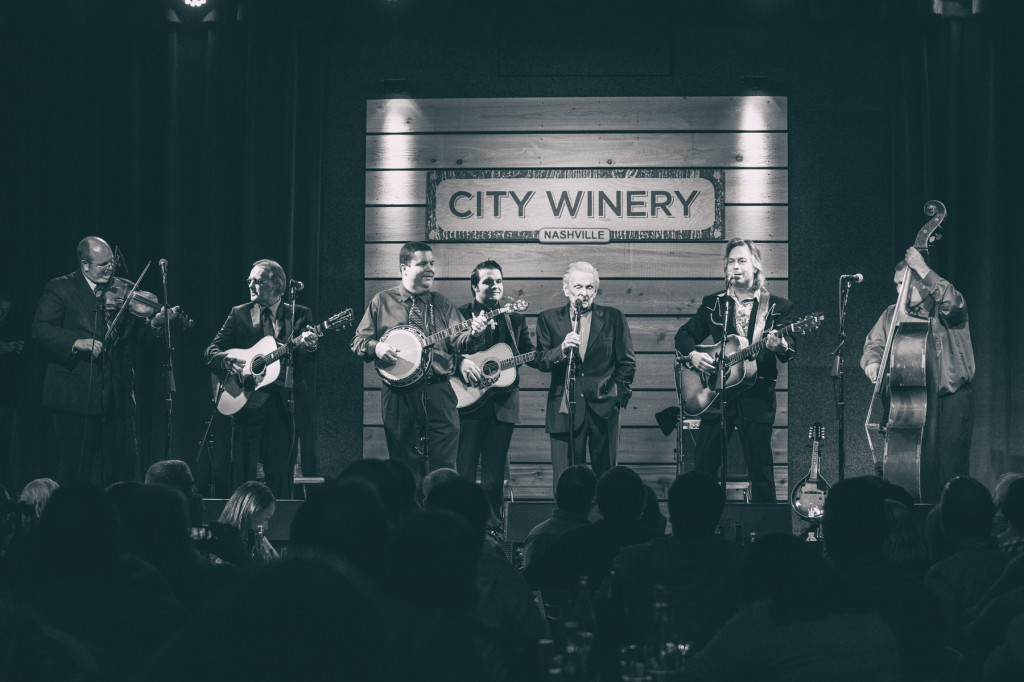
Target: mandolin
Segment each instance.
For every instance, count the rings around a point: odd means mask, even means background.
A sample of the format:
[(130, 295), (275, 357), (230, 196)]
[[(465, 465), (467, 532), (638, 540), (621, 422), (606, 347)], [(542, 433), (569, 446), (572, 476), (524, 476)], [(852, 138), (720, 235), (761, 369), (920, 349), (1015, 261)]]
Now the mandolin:
[(790, 498), (791, 504), (797, 514), (806, 519), (815, 519), (823, 516), (825, 499), (831, 488), (820, 474), (820, 446), (824, 439), (824, 428), (820, 422), (814, 424), (809, 431), (809, 438), (811, 442), (812, 452), (810, 470), (797, 484), (792, 490)]

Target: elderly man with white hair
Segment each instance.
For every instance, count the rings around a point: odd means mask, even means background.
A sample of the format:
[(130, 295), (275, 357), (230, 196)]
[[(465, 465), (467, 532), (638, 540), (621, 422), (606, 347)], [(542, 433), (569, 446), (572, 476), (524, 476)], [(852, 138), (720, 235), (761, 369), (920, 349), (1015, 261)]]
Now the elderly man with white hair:
[[(570, 263), (563, 277), (563, 291), (568, 300), (566, 305), (541, 312), (537, 322), (537, 369), (551, 373), (546, 412), (546, 430), (550, 435), (554, 483), (568, 466), (586, 464), (588, 447), (591, 466), (598, 477), (616, 464), (619, 432), (619, 410), (629, 402), (636, 365), (630, 332), (625, 316), (618, 309), (597, 304), (600, 282), (597, 269), (587, 261)], [(571, 364), (573, 372), (574, 406), (566, 395), (568, 369)]]

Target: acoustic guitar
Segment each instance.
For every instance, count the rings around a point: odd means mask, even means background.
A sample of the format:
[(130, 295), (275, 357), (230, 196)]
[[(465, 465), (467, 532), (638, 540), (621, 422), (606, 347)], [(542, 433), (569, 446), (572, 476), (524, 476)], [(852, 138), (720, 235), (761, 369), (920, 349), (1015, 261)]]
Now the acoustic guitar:
[(819, 452), (820, 446), (824, 439), (824, 429), (821, 423), (816, 423), (809, 429), (809, 437), (812, 447), (811, 463), (809, 472), (796, 485), (791, 492), (790, 499), (791, 505), (798, 515), (806, 519), (815, 519), (823, 516), (825, 499), (831, 487), (820, 474), (819, 464), (820, 460)]
[(517, 375), (517, 367), (533, 360), (538, 352), (534, 351), (514, 356), (512, 349), (506, 343), (497, 343), (488, 349), (463, 357), (472, 361), (480, 367), (483, 377), (475, 384), (466, 384), (459, 375), (458, 371), (451, 377), (450, 382), (457, 398), (457, 408), (470, 411), (479, 405), (484, 397), (490, 393), (513, 385)]
[[(379, 359), (375, 360), (375, 368), (382, 381), (389, 386), (397, 388), (411, 386), (424, 377), (430, 365), (433, 345), (470, 328), (472, 322), (468, 320), (428, 336), (414, 325), (398, 325), (387, 330), (378, 341), (390, 345), (398, 357), (394, 363), (386, 364)], [(528, 302), (518, 299), (486, 312), (485, 319), (489, 320), (501, 314), (511, 312), (521, 312), (529, 306)]]
[[(735, 334), (726, 336), (725, 377), (726, 398), (731, 400), (733, 396), (751, 387), (757, 380), (756, 358), (766, 346), (767, 334), (755, 343), (749, 344), (746, 338)], [(683, 413), (689, 417), (698, 417), (708, 410), (717, 400), (721, 392), (712, 387), (720, 386), (719, 371), (708, 375), (681, 362), (678, 373), (679, 387), (683, 400)], [(783, 334), (804, 334), (819, 328), (824, 319), (824, 314), (814, 313), (803, 317), (791, 324), (776, 330)], [(717, 366), (721, 348), (718, 343), (696, 346), (696, 350), (712, 355)]]
[[(280, 360), (292, 353), (297, 344), (294, 339), (280, 345), (273, 336), (267, 335), (248, 349), (232, 349), (228, 352), (245, 360), (245, 367), (239, 372), (228, 372), (224, 377), (219, 379), (220, 386), (217, 390), (217, 410), (224, 415), (233, 415), (244, 407), (260, 388), (273, 384), (280, 374)], [(349, 308), (336, 314), (311, 329), (319, 338), (328, 330), (336, 330), (353, 323), (353, 310)]]

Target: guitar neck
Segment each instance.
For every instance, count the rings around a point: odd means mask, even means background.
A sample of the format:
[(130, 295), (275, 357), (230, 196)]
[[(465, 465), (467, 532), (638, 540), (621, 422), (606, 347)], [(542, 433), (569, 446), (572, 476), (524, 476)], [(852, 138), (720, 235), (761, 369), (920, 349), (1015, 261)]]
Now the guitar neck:
[[(453, 335), (467, 330), (471, 328), (471, 320), (467, 320), (428, 336), (426, 345), (430, 346)], [(485, 319), (490, 320), (506, 311), (506, 307), (500, 307), (486, 312)]]
[[(726, 356), (726, 364), (729, 366), (754, 358), (766, 347), (767, 341), (767, 333), (761, 339), (736, 352)], [(783, 334), (792, 332), (796, 325), (790, 324), (778, 331)]]
[[(267, 363), (276, 361), (292, 353), (296, 345), (295, 339), (291, 339), (280, 346), (274, 351), (264, 356)], [(318, 337), (323, 336), (325, 331), (329, 330), (332, 327), (331, 320), (325, 320), (311, 329)], [(343, 317), (340, 323), (344, 322), (347, 318)]]
[(527, 353), (522, 354), (503, 360), (499, 364), (499, 368), (502, 370), (512, 368), (529, 362), (533, 360), (538, 352), (532, 351)]

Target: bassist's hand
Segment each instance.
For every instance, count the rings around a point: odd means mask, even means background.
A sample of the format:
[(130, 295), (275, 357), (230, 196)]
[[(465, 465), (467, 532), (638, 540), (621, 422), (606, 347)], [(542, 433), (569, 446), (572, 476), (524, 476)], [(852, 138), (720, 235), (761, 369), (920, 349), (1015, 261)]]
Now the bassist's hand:
[(877, 379), (879, 368), (880, 367), (879, 363), (872, 363), (865, 367), (864, 370), (866, 376), (871, 382), (875, 382)]
[(395, 364), (398, 359), (398, 355), (394, 349), (389, 344), (382, 342), (377, 342), (374, 349), (374, 352), (377, 358), (384, 364), (388, 366)]
[(716, 370), (715, 360), (711, 355), (695, 350), (689, 356), (691, 363), (695, 369), (703, 373), (708, 374), (712, 373)]
[(478, 365), (467, 358), (462, 360), (460, 367), (460, 371), (464, 384), (472, 386), (477, 385), (482, 377), (482, 373)]

